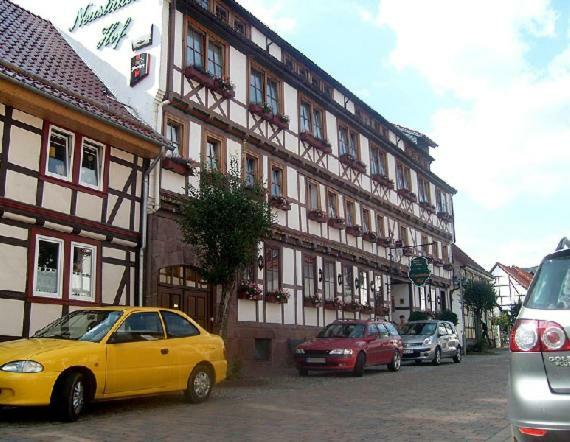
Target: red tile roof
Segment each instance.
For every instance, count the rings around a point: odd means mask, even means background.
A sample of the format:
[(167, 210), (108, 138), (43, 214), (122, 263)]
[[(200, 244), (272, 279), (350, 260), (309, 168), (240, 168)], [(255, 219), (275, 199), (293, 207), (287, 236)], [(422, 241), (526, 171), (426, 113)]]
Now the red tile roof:
[(522, 286), (526, 289), (528, 289), (531, 283), (533, 278), (532, 274), (525, 271), (521, 268), (516, 266), (507, 266), (497, 262), (494, 267), (498, 266), (509, 275), (514, 279)]
[(41, 94), (45, 94), (70, 106), (134, 133), (156, 144), (164, 145), (168, 142), (149, 126), (131, 115), (125, 106), (117, 100), (95, 73), (90, 69), (50, 22), (37, 16), (7, 0), (0, 0), (0, 77), (14, 81)]

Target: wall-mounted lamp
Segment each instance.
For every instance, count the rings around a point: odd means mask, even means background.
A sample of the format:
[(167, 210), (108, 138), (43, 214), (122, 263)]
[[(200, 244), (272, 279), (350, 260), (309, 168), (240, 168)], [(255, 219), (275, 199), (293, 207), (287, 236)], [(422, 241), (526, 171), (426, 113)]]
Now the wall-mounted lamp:
[(370, 287), (373, 291), (375, 288), (375, 281), (373, 277), (370, 283)]
[(322, 282), (323, 278), (323, 272), (321, 268), (319, 268), (318, 271), (318, 281), (321, 282)]
[(360, 279), (357, 277), (356, 277), (354, 282), (356, 290), (357, 289), (361, 288), (360, 287)]
[(340, 286), (342, 286), (343, 282), (343, 276), (342, 274), (338, 274), (337, 279), (339, 287)]
[(441, 304), (441, 299), (439, 295), (437, 298), (437, 304)]
[(262, 270), (264, 267), (264, 261), (263, 256), (259, 255), (257, 261), (258, 266), (259, 270)]

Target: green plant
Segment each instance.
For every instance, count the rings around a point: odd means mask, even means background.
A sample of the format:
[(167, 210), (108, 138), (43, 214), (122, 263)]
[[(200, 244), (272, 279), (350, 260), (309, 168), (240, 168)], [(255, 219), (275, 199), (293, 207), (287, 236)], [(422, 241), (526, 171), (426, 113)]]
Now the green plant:
[(431, 319), (430, 315), (425, 311), (412, 311), (409, 316), (408, 321), (419, 321)]
[(452, 322), (456, 327), (458, 322), (458, 318), (457, 314), (449, 310), (444, 310), (440, 312), (439, 312), (435, 315), (435, 319)]
[[(199, 177), (199, 186), (189, 185), (181, 206), (181, 215), (178, 220), (185, 242), (192, 245), (196, 251), (199, 273), (208, 284), (221, 286), (221, 295), (215, 318), (214, 327), (217, 333), (225, 335), (230, 295), (235, 289), (237, 274), (249, 264), (257, 259), (257, 247), (259, 242), (269, 237), (274, 219), (270, 207), (261, 196), (264, 192), (259, 184), (248, 185), (240, 175), (237, 160), (231, 159), (229, 172), (225, 174), (217, 170), (208, 168), (202, 165)], [(231, 222), (238, 219), (242, 222)]]
[(486, 280), (469, 280), (464, 287), (464, 305), (473, 311), (475, 316), (475, 323), (476, 341), (480, 342), (482, 338), (481, 335), (481, 320), (483, 312), (491, 310), (497, 305), (496, 300), (496, 292), (494, 286)]

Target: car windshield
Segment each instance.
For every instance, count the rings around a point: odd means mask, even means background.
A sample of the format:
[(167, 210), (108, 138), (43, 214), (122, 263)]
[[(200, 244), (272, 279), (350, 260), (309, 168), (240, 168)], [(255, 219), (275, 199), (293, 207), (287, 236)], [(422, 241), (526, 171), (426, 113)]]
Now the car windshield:
[(68, 314), (60, 318), (37, 332), (33, 337), (36, 338), (49, 338), (73, 340), (95, 342), (99, 342), (109, 331), (121, 316), (123, 311), (114, 310), (79, 310)]
[(528, 293), (525, 306), (530, 308), (552, 310), (570, 310), (570, 255), (564, 255), (551, 259), (545, 260), (542, 264)]
[(318, 338), (360, 338), (364, 337), (365, 331), (365, 324), (348, 323), (343, 324), (330, 324), (318, 334)]
[(399, 331), (400, 335), (431, 335), (435, 333), (436, 327), (436, 323), (407, 323), (402, 326)]

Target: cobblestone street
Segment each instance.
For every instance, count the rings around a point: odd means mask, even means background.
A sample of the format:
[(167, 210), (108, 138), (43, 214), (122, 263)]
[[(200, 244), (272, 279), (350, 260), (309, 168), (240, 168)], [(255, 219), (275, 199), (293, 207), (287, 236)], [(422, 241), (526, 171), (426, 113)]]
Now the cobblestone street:
[(292, 371), (278, 377), (232, 381), (218, 388), (207, 403), (196, 406), (186, 404), (177, 396), (95, 404), (77, 423), (65, 424), (50, 421), (45, 409), (23, 410), (3, 410), (0, 415), (0, 439), (14, 441), (49, 441), (62, 440), (80, 442), (94, 441), (177, 440), (307, 440), (396, 440), (400, 441), (427, 440), (483, 440), (506, 441), (509, 435), (506, 417), (506, 392), (508, 352), (501, 352), (497, 355), (469, 356), (460, 364), (445, 361), (441, 367), (404, 365), (399, 373), (392, 373), (383, 368), (369, 370), (362, 379), (339, 375), (312, 375), (308, 378), (300, 378)]

